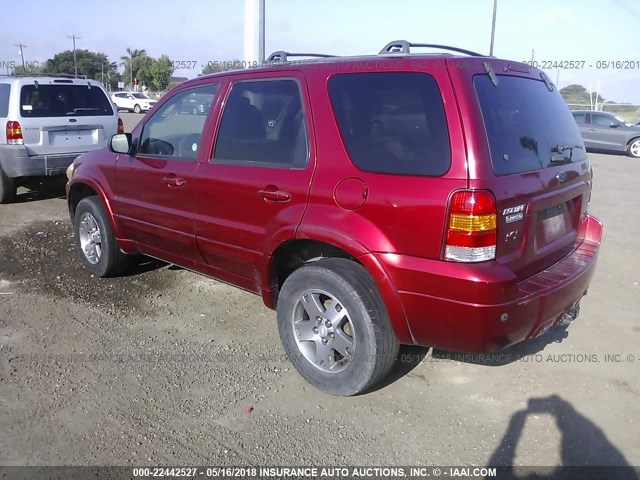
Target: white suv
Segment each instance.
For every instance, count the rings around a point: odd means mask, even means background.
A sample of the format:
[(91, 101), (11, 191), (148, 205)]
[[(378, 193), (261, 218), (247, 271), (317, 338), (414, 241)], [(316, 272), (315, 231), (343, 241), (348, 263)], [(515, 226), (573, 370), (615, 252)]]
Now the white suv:
[(78, 155), (89, 151), (106, 147), (111, 136), (124, 131), (122, 123), (101, 83), (81, 77), (66, 75), (0, 75), (0, 203), (8, 203), (14, 200), (18, 186), (31, 177), (62, 175)]
[(157, 102), (157, 101), (151, 99), (143, 93), (139, 92), (119, 92), (112, 94), (112, 100), (118, 109), (122, 109), (138, 113), (145, 112), (151, 109)]

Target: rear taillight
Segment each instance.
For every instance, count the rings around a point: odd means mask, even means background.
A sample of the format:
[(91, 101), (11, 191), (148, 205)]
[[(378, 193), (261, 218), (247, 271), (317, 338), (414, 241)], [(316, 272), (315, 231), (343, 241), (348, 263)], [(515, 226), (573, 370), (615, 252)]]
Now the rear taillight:
[(455, 192), (451, 198), (449, 209), (446, 237), (445, 258), (452, 261), (465, 262), (480, 262), (494, 259), (495, 255), (497, 235), (496, 230), (496, 202), (492, 193), (488, 191), (480, 191), (467, 190)]
[(118, 133), (125, 133), (124, 128), (123, 122), (121, 118), (118, 118), (117, 134)]
[(24, 144), (23, 136), (21, 127), (18, 121), (8, 121), (6, 125), (6, 130), (7, 144), (12, 145), (20, 145)]

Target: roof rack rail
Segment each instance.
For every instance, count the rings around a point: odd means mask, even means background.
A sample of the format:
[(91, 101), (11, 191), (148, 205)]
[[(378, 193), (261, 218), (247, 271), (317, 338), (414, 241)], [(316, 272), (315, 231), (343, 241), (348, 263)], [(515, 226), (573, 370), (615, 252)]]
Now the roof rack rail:
[(314, 53), (295, 53), (283, 51), (275, 51), (268, 57), (265, 63), (285, 62), (289, 61), (289, 57), (302, 57), (325, 58), (331, 58), (336, 56), (334, 55)]
[(86, 75), (79, 75), (60, 73), (38, 73), (32, 72), (34, 73), (22, 73), (4, 74), (0, 74), (0, 76), (25, 77), (41, 77), (62, 78), (88, 79)]
[(420, 43), (412, 43), (405, 40), (397, 40), (388, 43), (378, 54), (388, 54), (390, 53), (411, 54), (411, 47), (422, 47), (443, 49), (472, 56), (485, 57), (482, 54), (461, 48), (444, 45)]

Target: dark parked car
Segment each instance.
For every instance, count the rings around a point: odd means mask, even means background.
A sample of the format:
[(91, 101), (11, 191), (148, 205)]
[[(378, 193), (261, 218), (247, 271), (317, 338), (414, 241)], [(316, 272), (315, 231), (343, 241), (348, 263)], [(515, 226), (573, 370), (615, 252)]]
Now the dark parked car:
[(640, 129), (636, 126), (628, 124), (622, 119), (610, 113), (605, 112), (582, 110), (574, 110), (572, 114), (577, 123), (584, 141), (585, 146), (588, 150), (608, 152), (625, 152), (629, 155), (636, 158), (640, 158)]
[[(114, 135), (109, 148), (77, 158), (66, 189), (78, 250), (85, 266), (97, 276), (116, 275), (126, 267), (127, 254), (144, 253), (259, 294), (267, 306), (277, 310), (277, 325), (286, 353), (300, 374), (316, 387), (337, 395), (352, 395), (371, 387), (385, 376), (396, 360), (399, 344), (416, 344), (468, 352), (489, 352), (542, 334), (552, 326), (574, 320), (594, 273), (603, 226), (588, 213), (592, 173), (578, 128), (561, 96), (543, 72), (519, 63), (466, 52), (462, 55), (416, 55), (410, 49), (419, 45), (400, 41), (389, 44), (379, 56), (322, 59), (295, 63), (279, 52), (279, 62), (259, 68), (219, 73), (186, 81), (170, 91), (130, 134)], [(206, 115), (194, 115), (179, 106), (197, 94), (199, 104), (211, 104)]]

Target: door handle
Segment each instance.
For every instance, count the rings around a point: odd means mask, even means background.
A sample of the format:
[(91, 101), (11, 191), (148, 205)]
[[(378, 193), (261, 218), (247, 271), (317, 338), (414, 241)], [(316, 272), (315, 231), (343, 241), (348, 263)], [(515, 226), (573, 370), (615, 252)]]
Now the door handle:
[(165, 177), (162, 179), (164, 183), (171, 187), (181, 187), (185, 185), (186, 184), (186, 180), (184, 178), (178, 177), (172, 174), (171, 176)]
[(259, 196), (266, 200), (277, 202), (284, 202), (290, 200), (291, 196), (288, 192), (281, 190), (274, 186), (268, 186), (268, 187), (258, 192)]
[(588, 130), (591, 132), (595, 132), (595, 129), (591, 128)]

